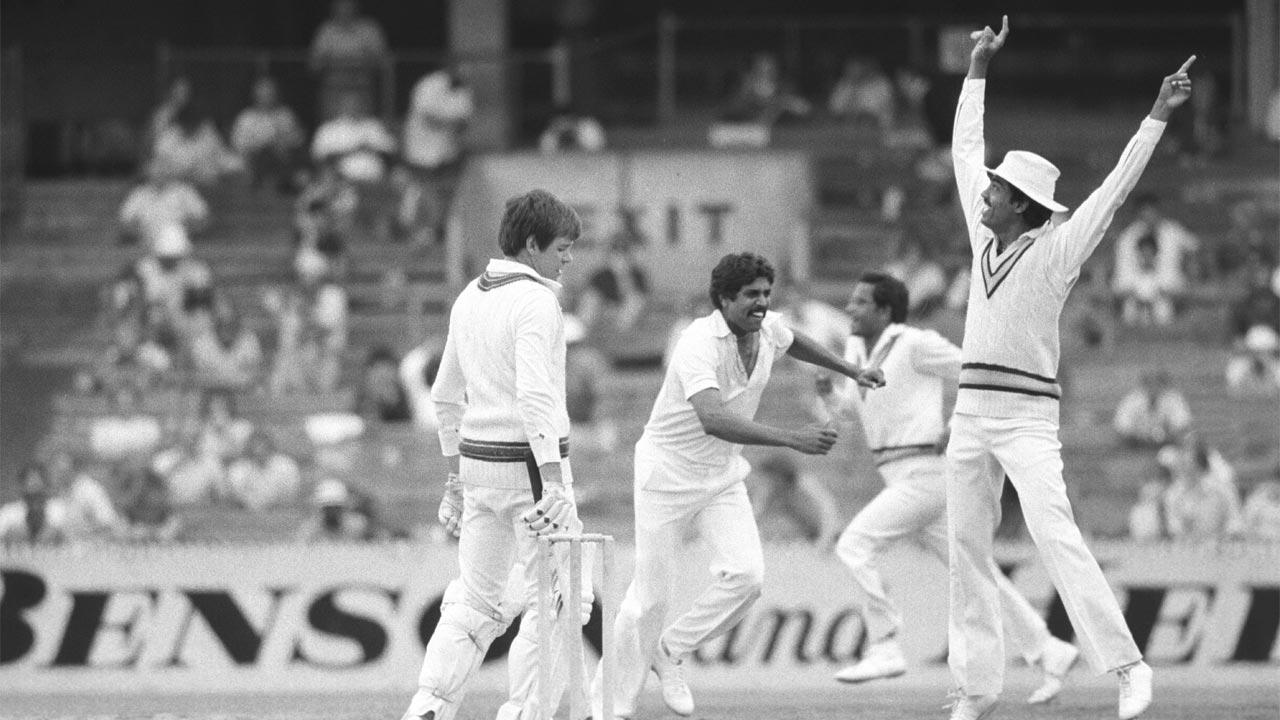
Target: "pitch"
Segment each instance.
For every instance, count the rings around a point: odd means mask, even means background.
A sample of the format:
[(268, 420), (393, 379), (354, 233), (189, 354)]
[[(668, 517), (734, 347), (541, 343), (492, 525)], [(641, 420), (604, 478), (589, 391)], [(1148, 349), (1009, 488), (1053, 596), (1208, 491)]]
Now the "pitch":
[[(289, 695), (228, 695), (0, 696), (0, 720), (72, 719), (127, 720), (398, 720), (411, 693), (354, 693), (305, 696)], [(858, 686), (829, 685), (811, 689), (698, 690), (696, 674), (691, 678), (698, 704), (695, 720), (921, 720), (945, 718), (947, 672), (941, 667), (914, 671), (903, 678)], [(1280, 716), (1280, 666), (1262, 665), (1231, 667), (1156, 667), (1156, 699), (1143, 720), (1277, 720)], [(1059, 699), (1046, 707), (1028, 707), (1021, 702), (1034, 685), (1035, 677), (1025, 669), (1011, 670), (1006, 696), (992, 720), (1101, 720), (1115, 717), (1115, 686), (1111, 676), (1096, 678), (1077, 668)], [(496, 693), (486, 692), (469, 696), (458, 720), (490, 720), (502, 700)], [(641, 702), (641, 719), (673, 720), (651, 682)]]

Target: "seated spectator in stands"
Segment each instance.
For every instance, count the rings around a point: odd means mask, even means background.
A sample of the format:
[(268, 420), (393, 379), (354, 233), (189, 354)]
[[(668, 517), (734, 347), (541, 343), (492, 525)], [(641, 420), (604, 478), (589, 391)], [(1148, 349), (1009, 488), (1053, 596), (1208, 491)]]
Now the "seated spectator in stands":
[(149, 455), (159, 444), (161, 437), (161, 427), (157, 418), (142, 411), (137, 390), (126, 386), (117, 389), (109, 395), (108, 414), (89, 420), (89, 447), (98, 460), (115, 461), (130, 457)]
[(884, 132), (890, 130), (894, 120), (896, 99), (893, 85), (874, 59), (861, 57), (850, 57), (845, 61), (842, 72), (831, 91), (828, 102), (828, 109), (833, 117), (859, 124), (869, 124), (871, 128)]
[[(583, 289), (579, 298), (576, 313), (589, 332), (598, 329), (605, 323), (623, 333), (630, 331), (640, 319), (649, 301), (650, 290), (647, 274), (635, 252), (639, 242), (638, 233), (625, 227), (610, 238), (603, 257), (596, 269), (590, 273), (587, 285)], [(624, 218), (624, 224), (634, 222)]]
[(1230, 309), (1230, 331), (1233, 338), (1242, 340), (1253, 327), (1262, 326), (1280, 330), (1280, 269), (1273, 260), (1269, 262), (1262, 250), (1251, 250), (1246, 272), (1239, 295), (1232, 303)]
[(348, 542), (377, 540), (387, 537), (387, 532), (380, 524), (372, 497), (340, 480), (330, 478), (321, 481), (316, 487), (313, 498), (319, 512), (300, 527), (299, 538), (304, 542)]
[(243, 159), (229, 148), (211, 119), (197, 109), (193, 103), (188, 103), (175, 114), (173, 123), (157, 136), (155, 148), (155, 160), (168, 166), (180, 178), (200, 188), (211, 188), (229, 175), (242, 172), (245, 167)]
[(606, 148), (606, 135), (603, 126), (595, 117), (579, 111), (574, 105), (570, 104), (559, 107), (539, 138), (538, 147), (543, 154), (552, 154), (569, 151), (598, 152)]
[(219, 459), (224, 467), (232, 460), (244, 453), (249, 441), (255, 430), (254, 424), (237, 413), (234, 394), (226, 390), (206, 390), (201, 397), (199, 413), (201, 452)]
[(1273, 394), (1280, 390), (1280, 337), (1273, 328), (1264, 325), (1256, 325), (1245, 334), (1243, 341), (1238, 341), (1228, 362), (1225, 371), (1226, 382), (1229, 393), (1235, 396), (1263, 396)]
[(231, 137), (232, 147), (239, 153), (250, 173), (251, 186), (256, 188), (271, 182), (280, 192), (291, 192), (296, 186), (294, 176), (304, 158), (304, 134), (292, 109), (281, 102), (275, 81), (268, 77), (260, 77), (252, 87), (253, 102), (238, 115), (233, 126)]
[(932, 87), (932, 81), (919, 69), (909, 66), (904, 66), (895, 71), (894, 84), (899, 102), (895, 111), (895, 136), (890, 139), (892, 145), (929, 148), (934, 145), (929, 128), (925, 107), (925, 101)]
[(43, 467), (37, 464), (29, 466), (21, 472), (19, 483), (21, 497), (0, 507), (0, 544), (58, 544), (67, 540), (67, 511), (64, 501), (54, 496), (50, 482)]
[(161, 343), (171, 347), (181, 339), (186, 340), (193, 313), (212, 300), (212, 275), (207, 264), (191, 256), (192, 246), (182, 226), (170, 225), (159, 230), (151, 253), (138, 261), (135, 268), (144, 301), (147, 324), (158, 332)]
[(1120, 439), (1129, 445), (1155, 447), (1176, 441), (1190, 428), (1191, 420), (1190, 408), (1184, 396), (1173, 384), (1169, 373), (1164, 369), (1143, 373), (1139, 386), (1128, 393), (1117, 406), (1113, 421), (1113, 426)]
[(402, 154), (408, 178), (401, 200), (399, 221), (403, 230), (412, 235), (417, 242), (431, 244), (443, 239), (446, 220), (460, 176), (465, 148), (463, 134), (475, 111), (474, 95), (458, 67), (445, 67), (426, 74), (414, 87), (408, 112), (404, 121)]
[(217, 443), (204, 441), (201, 421), (191, 418), (185, 423), (177, 424), (169, 433), (168, 446), (154, 455), (151, 461), (151, 469), (161, 477), (168, 489), (170, 499), (174, 505), (201, 505), (220, 501), (230, 495), (227, 483), (226, 469)]
[(764, 541), (801, 541), (823, 548), (831, 548), (840, 531), (834, 497), (821, 483), (809, 476), (801, 473), (793, 459), (782, 455), (770, 455), (759, 464), (755, 480), (748, 486), (761, 537)]
[(383, 422), (405, 422), (412, 419), (411, 407), (407, 392), (400, 382), (399, 373), (399, 362), (392, 351), (386, 347), (377, 347), (370, 352), (366, 360), (357, 394), (357, 412), (368, 421)]
[[(1066, 318), (1079, 341), (1087, 348), (1109, 354), (1115, 349), (1117, 332), (1112, 306), (1112, 298), (1103, 272), (1097, 263), (1087, 263), (1080, 271), (1079, 278), (1067, 304)], [(967, 288), (968, 275), (966, 270), (965, 279)]]
[(1128, 520), (1130, 539), (1140, 542), (1157, 542), (1168, 538), (1165, 498), (1173, 477), (1168, 469), (1161, 465), (1160, 471), (1163, 479), (1146, 482), (1140, 489), (1138, 502), (1130, 509)]
[(1244, 200), (1234, 203), (1229, 211), (1230, 224), (1226, 232), (1213, 248), (1213, 273), (1219, 278), (1228, 280), (1247, 279), (1250, 268), (1249, 263), (1257, 258), (1270, 267), (1275, 264), (1276, 252), (1273, 232), (1269, 237), (1269, 224), (1265, 221), (1260, 205), (1253, 200)]
[(346, 291), (341, 285), (330, 279), (328, 262), (319, 252), (308, 248), (299, 248), (294, 265), (296, 282), (283, 293), (269, 293), (264, 299), (266, 306), (278, 319), (278, 343), (274, 365), (268, 382), (272, 395), (281, 395), (302, 392), (331, 392), (336, 388), (341, 375), (341, 360), (346, 349), (348, 302)]
[[(1187, 292), (1191, 280), (1201, 277), (1199, 255), (1201, 244), (1198, 238), (1179, 223), (1163, 214), (1158, 196), (1144, 193), (1135, 199), (1137, 216), (1119, 235), (1116, 242), (1113, 282), (1113, 291), (1122, 299), (1138, 292), (1149, 297), (1154, 291), (1144, 285), (1153, 284), (1160, 295), (1176, 300)], [(1144, 262), (1151, 266), (1144, 269)]]
[(883, 272), (899, 279), (907, 286), (910, 298), (909, 312), (918, 319), (926, 318), (934, 312), (945, 305), (949, 284), (944, 270), (938, 262), (927, 256), (921, 243), (904, 236), (899, 242), (894, 259), (884, 266)]
[(334, 0), (330, 17), (317, 30), (310, 49), (310, 68), (320, 76), (320, 110), (322, 119), (332, 118), (337, 112), (342, 97), (354, 95), (369, 105), (373, 102), (380, 69), (389, 58), (389, 52), (382, 28), (374, 19), (359, 15), (359, 5), (353, 0)]
[(433, 337), (419, 344), (407, 352), (402, 358), (398, 369), (400, 382), (408, 398), (414, 424), (418, 429), (431, 432), (438, 430), (438, 418), (430, 393), (438, 371), (443, 353), (443, 338)]
[(257, 430), (250, 436), (244, 454), (230, 463), (227, 472), (228, 485), (233, 501), (255, 512), (276, 506), (291, 505), (297, 500), (301, 479), (298, 463), (293, 458), (277, 449), (271, 436), (265, 430)]
[(127, 535), (132, 541), (141, 542), (169, 543), (177, 540), (184, 524), (174, 509), (167, 486), (163, 478), (146, 464), (135, 460), (119, 463), (116, 467), (116, 486), (121, 488), (121, 511), (127, 523)]
[(89, 474), (76, 466), (75, 460), (69, 452), (60, 451), (53, 454), (46, 466), (51, 487), (66, 509), (66, 536), (72, 540), (114, 539), (124, 536), (125, 524), (104, 486)]
[(218, 388), (230, 390), (250, 390), (257, 386), (263, 375), (263, 358), (258, 336), (252, 329), (244, 325), (239, 314), (229, 303), (221, 303), (214, 313), (212, 325), (197, 333), (191, 340), (190, 351), (191, 367), (195, 384), (204, 388)]
[(122, 204), (119, 215), (122, 231), (121, 244), (141, 243), (147, 250), (153, 250), (159, 232), (169, 226), (181, 226), (190, 233), (202, 230), (209, 221), (209, 207), (197, 190), (179, 177), (175, 168), (157, 160), (152, 160), (146, 164), (145, 181), (133, 189)]
[(1233, 480), (1229, 486), (1208, 465), (1208, 458), (1197, 449), (1171, 445), (1161, 451), (1161, 461), (1172, 469), (1173, 481), (1166, 494), (1167, 522), (1170, 537), (1176, 539), (1209, 539), (1223, 537), (1235, 531), (1239, 523), (1239, 499), (1235, 492)]
[(1173, 321), (1175, 293), (1162, 276), (1157, 265), (1157, 244), (1153, 235), (1145, 235), (1137, 241), (1136, 249), (1138, 257), (1133, 267), (1126, 270), (1122, 280), (1118, 272), (1114, 285), (1121, 308), (1121, 320), (1128, 326), (1167, 326)]
[(601, 396), (607, 386), (611, 373), (610, 363), (598, 349), (587, 342), (588, 332), (586, 325), (573, 315), (564, 315), (564, 327), (566, 350), (565, 373), (566, 407), (574, 432), (576, 446), (589, 453), (608, 453), (617, 448), (618, 438), (616, 423), (600, 409)]
[(1241, 525), (1241, 532), (1245, 538), (1256, 540), (1275, 542), (1280, 541), (1280, 481), (1268, 480), (1258, 484), (1250, 494), (1244, 504)]
[(345, 261), (345, 253), (354, 232), (359, 201), (359, 195), (354, 185), (340, 174), (333, 164), (326, 163), (321, 165), (315, 175), (306, 175), (302, 190), (295, 204), (294, 223), (296, 246), (310, 248), (319, 251), (336, 271)]
[(381, 120), (369, 114), (365, 104), (358, 95), (345, 95), (341, 101), (339, 114), (321, 125), (317, 130), (312, 142), (311, 153), (316, 164), (334, 163), (341, 176), (355, 183), (363, 184), (378, 183), (384, 180), (386, 175), (387, 158), (396, 151), (396, 142)]
[(125, 317), (113, 328), (113, 340), (99, 355), (85, 377), (77, 379), (77, 386), (84, 392), (110, 392), (122, 387), (131, 387), (143, 392), (173, 384), (176, 380), (173, 353), (160, 339), (155, 328), (145, 325), (138, 319)]
[(165, 95), (151, 115), (147, 129), (146, 145), (147, 157), (154, 156), (156, 142), (160, 136), (170, 129), (175, 124), (177, 114), (191, 103), (193, 91), (189, 78), (179, 76), (172, 81)]
[(790, 84), (782, 78), (777, 57), (769, 53), (757, 53), (752, 58), (751, 64), (744, 74), (724, 116), (725, 121), (758, 123), (767, 126), (786, 120), (807, 117), (813, 108), (810, 103), (791, 89)]

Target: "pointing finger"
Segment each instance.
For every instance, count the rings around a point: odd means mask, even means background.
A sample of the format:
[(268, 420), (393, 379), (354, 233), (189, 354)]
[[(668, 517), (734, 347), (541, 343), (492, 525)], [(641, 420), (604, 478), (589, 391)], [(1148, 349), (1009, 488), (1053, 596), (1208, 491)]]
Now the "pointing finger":
[(997, 39), (1002, 40), (1006, 37), (1009, 31), (1008, 16), (1004, 15), (1002, 18), (1002, 29), (998, 35)]
[(1176, 74), (1182, 74), (1186, 73), (1189, 68), (1196, 59), (1196, 55), (1192, 55), (1186, 60), (1178, 70)]

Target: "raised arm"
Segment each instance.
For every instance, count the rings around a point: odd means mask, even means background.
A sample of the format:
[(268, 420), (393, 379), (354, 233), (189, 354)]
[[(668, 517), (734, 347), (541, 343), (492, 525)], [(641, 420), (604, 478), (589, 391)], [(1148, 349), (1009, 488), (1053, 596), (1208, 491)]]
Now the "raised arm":
[(952, 155), (960, 201), (968, 227), (972, 230), (976, 222), (981, 193), (987, 187), (983, 115), (985, 111), (985, 80), (990, 60), (1003, 45), (1009, 33), (1008, 18), (1004, 15), (1001, 30), (998, 34), (988, 26), (971, 34), (976, 43), (971, 53), (970, 65), (958, 102), (953, 130)]
[(1173, 110), (1185, 103), (1191, 93), (1191, 84), (1187, 71), (1195, 59), (1194, 54), (1174, 73), (1164, 78), (1152, 109), (1126, 147), (1117, 164), (1100, 185), (1079, 207), (1068, 221), (1062, 225), (1063, 241), (1053, 244), (1055, 251), (1063, 254), (1063, 267), (1078, 269), (1098, 245), (1119, 208), (1142, 174)]

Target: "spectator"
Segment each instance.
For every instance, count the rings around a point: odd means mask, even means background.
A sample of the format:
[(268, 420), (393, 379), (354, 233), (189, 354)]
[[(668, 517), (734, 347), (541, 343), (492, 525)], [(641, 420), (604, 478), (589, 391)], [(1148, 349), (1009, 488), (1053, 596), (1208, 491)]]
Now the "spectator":
[[(590, 332), (604, 322), (624, 333), (630, 331), (641, 318), (649, 299), (649, 284), (647, 275), (634, 251), (639, 242), (639, 235), (631, 228), (625, 227), (610, 238), (604, 256), (599, 265), (591, 274), (578, 302), (577, 315)], [(635, 221), (624, 217), (624, 226)]]
[(437, 242), (443, 237), (445, 223), (460, 175), (464, 151), (463, 133), (475, 110), (472, 91), (457, 68), (446, 67), (427, 74), (414, 87), (409, 110), (404, 121), (403, 158), (409, 178), (401, 202), (400, 221), (403, 229), (413, 234), (417, 241), (428, 244)]
[(225, 390), (208, 390), (202, 395), (199, 414), (200, 453), (217, 458), (224, 468), (233, 459), (243, 454), (250, 438), (254, 434), (255, 428), (252, 422), (238, 415), (233, 394)]
[[(1161, 295), (1176, 299), (1186, 294), (1190, 279), (1200, 276), (1197, 256), (1200, 250), (1200, 241), (1181, 224), (1165, 216), (1161, 210), (1158, 196), (1144, 193), (1136, 198), (1137, 218), (1121, 232), (1116, 241), (1113, 289), (1117, 296), (1123, 298), (1139, 293), (1148, 296), (1154, 294), (1154, 290), (1143, 285), (1153, 283)], [(1145, 259), (1152, 267), (1143, 269), (1144, 253), (1155, 253)]]
[(872, 58), (852, 57), (846, 60), (841, 75), (832, 89), (828, 102), (828, 111), (836, 118), (860, 124), (870, 123), (871, 127), (882, 132), (887, 132), (892, 128), (895, 112), (895, 94), (893, 84)]
[(1258, 484), (1250, 494), (1244, 505), (1242, 517), (1241, 530), (1244, 536), (1249, 539), (1276, 542), (1280, 542), (1280, 481), (1270, 480)]
[(180, 338), (185, 339), (192, 323), (194, 313), (212, 300), (212, 275), (207, 265), (191, 256), (191, 244), (184, 229), (177, 225), (168, 225), (158, 231), (152, 252), (138, 261), (135, 270), (141, 290), (148, 325), (157, 331), (163, 343), (171, 346)]
[(945, 306), (949, 284), (945, 272), (940, 264), (926, 255), (923, 247), (917, 242), (904, 236), (899, 242), (895, 258), (884, 267), (883, 272), (899, 279), (907, 286), (910, 299), (909, 313), (918, 319), (926, 318), (941, 307)]
[(86, 379), (78, 382), (82, 390), (89, 392), (113, 391), (122, 387), (133, 387), (143, 392), (171, 384), (174, 380), (174, 364), (172, 354), (152, 327), (144, 325), (137, 318), (122, 318), (113, 329), (113, 342), (107, 346), (95, 361), (92, 370)]
[(192, 97), (192, 86), (190, 80), (185, 77), (177, 77), (171, 83), (166, 94), (157, 107), (152, 113), (147, 130), (146, 146), (148, 157), (154, 157), (157, 139), (175, 124), (177, 115), (190, 104)]
[(200, 112), (191, 102), (177, 112), (172, 123), (157, 136), (155, 148), (155, 160), (170, 167), (178, 177), (200, 188), (209, 188), (218, 184), (225, 176), (244, 171), (244, 161), (227, 146), (212, 120)]
[(318, 164), (335, 163), (339, 172), (345, 179), (358, 184), (378, 183), (384, 180), (386, 173), (386, 160), (396, 149), (395, 140), (381, 121), (369, 114), (364, 101), (356, 94), (347, 94), (342, 97), (336, 116), (319, 126), (313, 139), (311, 150), (312, 157)]
[(1245, 335), (1242, 341), (1238, 342), (1226, 366), (1225, 373), (1228, 392), (1235, 396), (1262, 396), (1274, 394), (1280, 389), (1280, 338), (1274, 329), (1265, 325), (1254, 325)]
[(122, 512), (128, 524), (128, 535), (133, 541), (167, 543), (177, 540), (182, 528), (182, 520), (174, 510), (165, 480), (147, 465), (136, 461), (121, 462), (116, 466), (117, 486), (122, 488)]
[(59, 544), (67, 538), (67, 509), (64, 502), (53, 495), (44, 467), (37, 464), (25, 468), (20, 475), (21, 499), (0, 506), (0, 542), (7, 544)]
[(315, 487), (314, 499), (319, 513), (303, 525), (299, 533), (300, 539), (306, 542), (328, 541), (335, 542), (370, 541), (385, 537), (386, 533), (379, 523), (372, 498), (339, 480), (330, 478), (322, 481)]
[(190, 233), (199, 232), (207, 225), (209, 218), (208, 205), (193, 186), (181, 179), (173, 166), (153, 159), (146, 166), (145, 181), (131, 191), (120, 208), (119, 215), (122, 230), (121, 243), (126, 244), (142, 243), (147, 250), (153, 250), (159, 233), (168, 226), (180, 226)]
[(1230, 305), (1230, 330), (1233, 337), (1243, 339), (1250, 329), (1258, 325), (1280, 330), (1280, 283), (1280, 270), (1273, 261), (1269, 261), (1262, 249), (1252, 249), (1247, 263), (1242, 292)]
[(252, 186), (256, 188), (271, 180), (282, 193), (295, 190), (295, 174), (302, 161), (304, 135), (294, 112), (280, 101), (276, 82), (268, 77), (261, 77), (252, 85), (253, 102), (236, 117), (231, 136), (232, 146), (241, 157), (249, 171)]
[(300, 471), (297, 463), (293, 458), (277, 449), (271, 436), (263, 430), (257, 430), (250, 436), (244, 455), (230, 463), (227, 474), (229, 488), (235, 501), (252, 511), (259, 512), (271, 507), (291, 504), (296, 500), (300, 486)]
[(553, 154), (566, 151), (600, 152), (606, 145), (606, 136), (603, 126), (595, 117), (578, 111), (573, 104), (560, 106), (540, 136), (538, 145), (541, 152), (545, 154)]
[(307, 178), (295, 206), (294, 224), (297, 246), (318, 250), (334, 268), (343, 263), (346, 249), (354, 231), (359, 203), (359, 195), (354, 185), (340, 174), (334, 164), (326, 163), (320, 166), (317, 174)]
[(70, 453), (60, 450), (50, 458), (47, 467), (51, 487), (66, 509), (66, 534), (69, 539), (78, 540), (111, 539), (123, 537), (125, 525), (105, 488), (89, 474), (79, 469)]
[(212, 325), (203, 329), (192, 338), (190, 351), (195, 383), (200, 387), (233, 390), (248, 390), (256, 387), (263, 373), (263, 357), (258, 337), (252, 329), (244, 325), (239, 314), (228, 304), (223, 304), (214, 315)]
[(1213, 262), (1215, 274), (1220, 278), (1231, 280), (1247, 278), (1251, 260), (1257, 258), (1270, 267), (1276, 263), (1276, 252), (1273, 238), (1268, 236), (1261, 208), (1255, 200), (1242, 200), (1233, 204), (1229, 211), (1230, 224), (1223, 238), (1215, 245)]
[[(564, 320), (566, 350), (565, 373), (566, 407), (578, 447), (590, 453), (609, 453), (616, 448), (618, 441), (617, 427), (613, 419), (600, 411), (600, 400), (609, 378), (611, 370), (609, 362), (599, 350), (586, 342), (588, 334), (586, 325), (573, 315), (565, 315)], [(579, 490), (578, 501), (582, 501), (582, 492)]]
[(1189, 429), (1191, 422), (1190, 408), (1183, 394), (1173, 386), (1169, 373), (1165, 369), (1143, 373), (1139, 387), (1132, 390), (1119, 403), (1114, 415), (1113, 426), (1120, 439), (1129, 445), (1155, 447), (1175, 441)]
[(225, 465), (216, 444), (203, 442), (202, 425), (198, 419), (189, 419), (186, 424), (177, 428), (171, 433), (170, 446), (153, 455), (150, 468), (165, 482), (171, 502), (176, 505), (201, 505), (221, 500), (229, 495)]
[(413, 419), (409, 397), (399, 378), (399, 362), (390, 349), (385, 347), (379, 347), (372, 350), (367, 358), (357, 396), (357, 412), (368, 421), (383, 422), (405, 422)]
[(1196, 540), (1218, 538), (1233, 532), (1238, 525), (1239, 511), (1239, 500), (1234, 491), (1234, 483), (1227, 485), (1207, 467), (1208, 459), (1195, 448), (1172, 446), (1162, 451), (1162, 461), (1171, 468), (1173, 479), (1166, 496), (1166, 502), (1169, 534), (1171, 538)]
[(1161, 275), (1158, 267), (1157, 244), (1153, 235), (1145, 235), (1138, 239), (1136, 246), (1137, 259), (1132, 268), (1125, 270), (1126, 275), (1122, 280), (1117, 272), (1116, 285), (1117, 298), (1121, 302), (1121, 320), (1128, 326), (1166, 326), (1172, 322), (1174, 314), (1174, 291)]
[(331, 17), (319, 27), (313, 39), (310, 51), (310, 68), (320, 76), (320, 112), (323, 119), (331, 118), (337, 113), (342, 97), (354, 95), (368, 105), (372, 105), (377, 85), (377, 73), (389, 59), (389, 52), (381, 26), (373, 19), (361, 16), (356, 0), (335, 0), (332, 5)]
[(725, 115), (725, 119), (734, 122), (748, 122), (771, 126), (780, 121), (808, 116), (812, 108), (809, 102), (791, 90), (790, 84), (782, 78), (776, 56), (768, 53), (758, 53), (753, 56), (751, 64), (745, 73)]
[[(1109, 354), (1115, 349), (1117, 332), (1112, 307), (1112, 299), (1103, 272), (1094, 264), (1087, 263), (1081, 270), (1073, 295), (1073, 301), (1069, 300), (1067, 307), (1070, 311), (1069, 323), (1078, 338), (1086, 348)], [(966, 273), (966, 291), (968, 286)]]
[(347, 293), (339, 284), (329, 279), (328, 263), (320, 253), (308, 248), (300, 248), (295, 259), (296, 283), (284, 293), (268, 293), (264, 299), (267, 306), (277, 317), (279, 325), (275, 362), (268, 382), (272, 395), (281, 395), (299, 392), (331, 392), (336, 388), (341, 372), (341, 360), (347, 344)]
[(1165, 503), (1165, 496), (1171, 481), (1171, 476), (1168, 470), (1161, 466), (1162, 480), (1153, 480), (1144, 484), (1139, 491), (1139, 500), (1130, 510), (1128, 518), (1130, 539), (1140, 542), (1154, 542), (1168, 539), (1168, 534)]
[(430, 394), (443, 354), (443, 338), (431, 338), (408, 351), (401, 360), (399, 368), (399, 378), (408, 398), (415, 427), (421, 430), (433, 432), (438, 429), (438, 418), (435, 411), (435, 406)]
[(835, 501), (830, 492), (818, 481), (801, 473), (793, 460), (782, 455), (771, 455), (760, 463), (757, 482), (751, 486), (752, 503), (763, 541), (798, 540), (823, 548), (832, 547), (841, 529), (838, 522)]
[(161, 429), (159, 421), (139, 408), (139, 398), (136, 390), (127, 386), (116, 389), (109, 397), (108, 414), (89, 421), (89, 446), (95, 457), (102, 460), (117, 461), (128, 457), (149, 455), (159, 443), (161, 438)]

